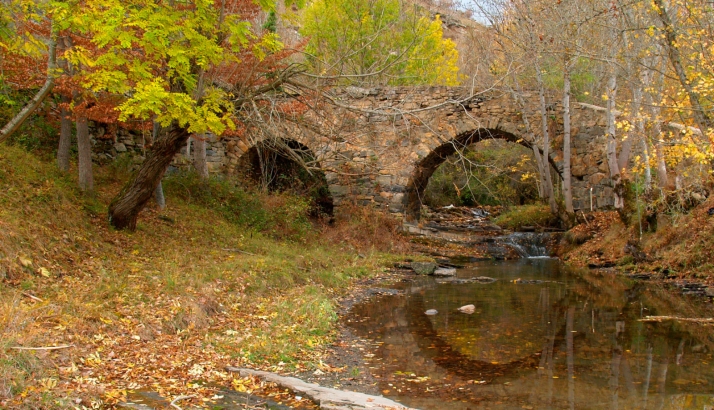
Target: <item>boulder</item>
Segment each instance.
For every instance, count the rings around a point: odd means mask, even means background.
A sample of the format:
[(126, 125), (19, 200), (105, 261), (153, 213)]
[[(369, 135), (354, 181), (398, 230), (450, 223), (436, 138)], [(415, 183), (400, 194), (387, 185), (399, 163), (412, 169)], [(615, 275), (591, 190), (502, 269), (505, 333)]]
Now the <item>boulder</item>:
[(475, 307), (473, 304), (469, 304), (461, 307), (457, 309), (460, 312), (467, 314), (473, 314), (475, 311)]
[(456, 274), (456, 269), (454, 268), (438, 267), (440, 268), (435, 269), (433, 273), (434, 276), (455, 276)]
[(429, 262), (412, 262), (411, 265), (412, 270), (417, 274), (422, 275), (429, 275), (433, 274), (438, 267), (437, 263)]

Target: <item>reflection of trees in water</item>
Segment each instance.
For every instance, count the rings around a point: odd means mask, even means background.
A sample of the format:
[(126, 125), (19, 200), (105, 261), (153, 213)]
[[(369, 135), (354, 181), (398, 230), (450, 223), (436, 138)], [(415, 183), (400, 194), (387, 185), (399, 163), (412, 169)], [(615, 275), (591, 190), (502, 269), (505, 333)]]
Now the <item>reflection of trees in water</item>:
[[(627, 286), (599, 276), (594, 282), (598, 284), (611, 283), (611, 288), (601, 294), (591, 282), (571, 283), (566, 287), (507, 284), (511, 290), (492, 288), (506, 299), (501, 308), (509, 310), (510, 320), (521, 320), (524, 324), (541, 330), (525, 332), (539, 340), (540, 348), (503, 363), (494, 363), (476, 358), (447, 335), (456, 335), (458, 326), (487, 327), (494, 324), (482, 322), (495, 312), (480, 299), (476, 309), (489, 313), (480, 318), (439, 313), (437, 322), (423, 313), (427, 308), (425, 299), (436, 287), (414, 286), (412, 294), (407, 297), (386, 297), (378, 302), (354, 307), (355, 316), (369, 319), (354, 325), (361, 334), (375, 337), (383, 342), (378, 353), (390, 373), (399, 370), (432, 377), (433, 382), (461, 386), (458, 380), (486, 380), (500, 385), (507, 380), (510, 384), (508, 394), (546, 407), (563, 408), (589, 408), (595, 406), (616, 408), (663, 408), (689, 394), (709, 394), (714, 382), (714, 369), (708, 364), (707, 345), (714, 340), (711, 330), (701, 330), (695, 338), (676, 322), (653, 324), (636, 321), (644, 315), (657, 313), (650, 303), (651, 291), (647, 286)], [(476, 392), (494, 391), (485, 386), (472, 386)], [(535, 296), (526, 294), (527, 286), (532, 286)], [(703, 336), (711, 338), (705, 344), (698, 340)], [(474, 290), (462, 290), (473, 297)], [(427, 395), (422, 388), (416, 395)], [(612, 288), (621, 288), (623, 292), (613, 292)]]
[(422, 295), (415, 295), (406, 302), (406, 312), (408, 319), (410, 333), (416, 336), (414, 340), (427, 357), (440, 367), (452, 374), (468, 379), (491, 380), (496, 377), (507, 375), (520, 368), (535, 368), (537, 361), (537, 354), (530, 355), (505, 363), (494, 363), (472, 359), (455, 349), (438, 334), (428, 316), (422, 314), (426, 309)]

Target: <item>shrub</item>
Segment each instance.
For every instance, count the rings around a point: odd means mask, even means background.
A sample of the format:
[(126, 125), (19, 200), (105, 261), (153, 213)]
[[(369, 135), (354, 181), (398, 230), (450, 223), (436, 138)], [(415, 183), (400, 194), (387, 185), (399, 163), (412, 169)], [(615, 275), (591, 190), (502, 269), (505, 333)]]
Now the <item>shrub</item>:
[(527, 226), (532, 227), (545, 227), (552, 226), (557, 224), (557, 217), (550, 212), (550, 208), (544, 204), (534, 204), (522, 206), (511, 207), (496, 218), (494, 222), (498, 225), (511, 230), (517, 230)]
[(401, 235), (400, 230), (401, 224), (399, 220), (386, 213), (367, 206), (352, 205), (342, 205), (333, 225), (324, 228), (321, 237), (328, 242), (335, 243), (342, 243), (359, 251), (375, 250), (385, 252), (407, 252), (409, 244), (406, 238)]

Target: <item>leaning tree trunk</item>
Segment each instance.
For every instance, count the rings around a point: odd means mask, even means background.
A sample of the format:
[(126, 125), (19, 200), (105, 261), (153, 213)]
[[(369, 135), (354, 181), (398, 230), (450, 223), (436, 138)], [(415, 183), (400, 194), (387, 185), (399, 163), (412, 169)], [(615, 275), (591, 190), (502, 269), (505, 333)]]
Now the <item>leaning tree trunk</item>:
[(86, 116), (79, 116), (76, 121), (78, 156), (79, 184), (80, 189), (89, 193), (93, 192), (93, 179), (91, 151), (91, 141), (89, 135), (88, 124), (88, 120)]
[(547, 159), (544, 166), (544, 161), (537, 143), (536, 138), (531, 128), (530, 122), (527, 115), (525, 103), (522, 97), (519, 82), (514, 78), (517, 90), (512, 92), (512, 95), (521, 109), (522, 122), (523, 121), (528, 139), (529, 142), (533, 151), (536, 162), (538, 173), (538, 186), (539, 198), (544, 199), (547, 197), (548, 193), (546, 185), (545, 168), (549, 164)]
[[(70, 116), (71, 114), (67, 108), (63, 106), (60, 111), (60, 136), (57, 154), (57, 163), (60, 170), (67, 173), (69, 169), (70, 150), (71, 142), (72, 120)], [(69, 99), (65, 97), (62, 98), (62, 103), (68, 103)]]
[(48, 59), (47, 76), (44, 84), (41, 88), (25, 107), (8, 122), (0, 131), (0, 144), (11, 136), (24, 122), (41, 104), (53, 88), (55, 83), (53, 70), (54, 71), (56, 67), (56, 41), (54, 37), (54, 28), (51, 27), (51, 33), (48, 46)]
[(109, 210), (110, 224), (117, 229), (135, 230), (138, 215), (152, 196), (161, 179), (174, 157), (186, 143), (190, 135), (187, 129), (174, 124), (169, 132), (164, 134), (155, 140), (152, 147), (147, 153), (146, 158), (132, 180), (126, 185), (110, 205)]

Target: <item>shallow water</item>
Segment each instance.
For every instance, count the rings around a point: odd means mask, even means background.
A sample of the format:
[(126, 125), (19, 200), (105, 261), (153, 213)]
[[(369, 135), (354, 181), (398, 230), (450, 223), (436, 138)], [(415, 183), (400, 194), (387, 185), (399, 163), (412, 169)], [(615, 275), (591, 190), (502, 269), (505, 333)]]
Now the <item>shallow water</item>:
[[(383, 394), (407, 405), (422, 409), (531, 408), (612, 409), (712, 408), (714, 401), (714, 327), (688, 322), (668, 321), (657, 323), (638, 321), (647, 315), (667, 315), (683, 317), (713, 317), (712, 306), (706, 299), (680, 296), (659, 286), (634, 281), (607, 273), (567, 270), (554, 259), (522, 259), (517, 261), (475, 262), (458, 271), (458, 278), (485, 276), (499, 279), (493, 283), (453, 283), (448, 280), (423, 277), (399, 285), (406, 295), (379, 297), (354, 307), (348, 323), (358, 335), (375, 341), (373, 356), (367, 360)], [(461, 314), (455, 309), (466, 304), (475, 304), (475, 314)], [(423, 312), (435, 308), (439, 313), (429, 317)]]

